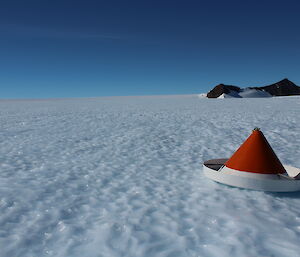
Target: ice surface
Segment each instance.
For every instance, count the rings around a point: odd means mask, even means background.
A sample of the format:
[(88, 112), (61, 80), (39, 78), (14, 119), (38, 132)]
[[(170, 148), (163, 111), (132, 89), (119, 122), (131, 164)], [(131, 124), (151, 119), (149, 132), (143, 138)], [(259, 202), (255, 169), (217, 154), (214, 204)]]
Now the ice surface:
[(0, 101), (0, 257), (83, 256), (93, 257), (108, 256), (175, 256), (232, 256), (300, 256), (300, 193), (278, 194), (246, 190), (220, 185), (203, 177), (202, 161), (213, 158), (229, 157), (251, 132), (254, 127), (260, 127), (283, 163), (300, 167), (300, 97), (252, 99), (201, 99), (197, 95), (172, 97), (129, 97), (28, 101)]

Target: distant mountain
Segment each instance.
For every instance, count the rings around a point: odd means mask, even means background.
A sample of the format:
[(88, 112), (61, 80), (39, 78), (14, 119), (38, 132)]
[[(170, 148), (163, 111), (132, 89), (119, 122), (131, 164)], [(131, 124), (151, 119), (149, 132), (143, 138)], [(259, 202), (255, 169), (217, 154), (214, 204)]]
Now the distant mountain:
[(257, 97), (283, 96), (300, 95), (300, 87), (295, 84), (286, 78), (278, 82), (270, 85), (259, 87), (248, 87), (244, 89), (237, 86), (220, 84), (216, 86), (210, 91), (206, 94), (208, 98), (219, 98), (217, 97), (223, 98), (234, 97), (238, 98)]
[(241, 91), (241, 88), (236, 86), (220, 84), (216, 86), (213, 89), (207, 93), (207, 97), (210, 98), (216, 98), (224, 94), (230, 94), (232, 92), (237, 92), (237, 93)]
[(285, 96), (296, 95), (300, 95), (300, 87), (295, 84), (291, 81), (286, 78), (278, 82), (267, 86), (255, 88), (256, 89), (260, 89), (266, 91), (272, 95), (273, 96)]

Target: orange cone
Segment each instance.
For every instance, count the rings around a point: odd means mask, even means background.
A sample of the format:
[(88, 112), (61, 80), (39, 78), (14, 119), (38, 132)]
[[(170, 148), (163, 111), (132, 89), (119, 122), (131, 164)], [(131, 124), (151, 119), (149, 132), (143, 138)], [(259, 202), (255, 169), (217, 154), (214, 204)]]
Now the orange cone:
[(240, 171), (256, 173), (265, 174), (271, 174), (286, 173), (285, 169), (278, 158), (268, 142), (261, 131), (257, 127), (252, 133), (246, 140), (232, 156), (225, 164), (226, 167), (236, 170)]

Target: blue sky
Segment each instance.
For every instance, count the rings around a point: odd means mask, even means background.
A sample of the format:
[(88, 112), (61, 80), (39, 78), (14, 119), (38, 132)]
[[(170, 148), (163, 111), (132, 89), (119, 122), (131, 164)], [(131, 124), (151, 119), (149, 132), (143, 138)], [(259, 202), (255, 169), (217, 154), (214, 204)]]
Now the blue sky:
[(202, 1), (198, 0), (172, 1), (123, 1), (107, 1), (25, 0), (0, 1), (0, 98), (90, 97), (95, 96), (173, 94), (191, 94), (205, 92), (217, 84), (222, 83), (243, 86), (257, 86), (269, 84), (287, 77), (300, 86), (300, 15), (300, 4), (296, 1), (230, 1)]

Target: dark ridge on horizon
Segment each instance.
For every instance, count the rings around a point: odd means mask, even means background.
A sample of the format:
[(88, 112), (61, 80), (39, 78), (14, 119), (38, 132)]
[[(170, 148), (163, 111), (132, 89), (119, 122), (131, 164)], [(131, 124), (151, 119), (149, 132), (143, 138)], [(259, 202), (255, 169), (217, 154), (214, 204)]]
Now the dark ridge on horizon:
[[(246, 89), (254, 89), (264, 91), (269, 93), (270, 95), (275, 96), (285, 96), (300, 95), (300, 87), (298, 86), (287, 78), (284, 78), (284, 79), (272, 84), (265, 86), (260, 86), (262, 87), (252, 86), (244, 88)], [(236, 86), (231, 85), (219, 84), (207, 93), (207, 97), (210, 98), (216, 98), (223, 94), (227, 94), (231, 92), (231, 91), (240, 92), (244, 89), (242, 87)]]

